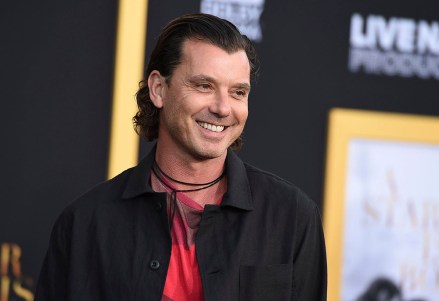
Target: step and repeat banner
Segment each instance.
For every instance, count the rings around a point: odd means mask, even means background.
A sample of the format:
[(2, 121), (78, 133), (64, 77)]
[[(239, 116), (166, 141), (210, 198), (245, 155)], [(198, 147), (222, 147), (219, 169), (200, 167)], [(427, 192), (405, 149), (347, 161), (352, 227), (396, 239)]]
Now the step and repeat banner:
[[(342, 213), (348, 203), (358, 213), (350, 201), (357, 195), (351, 191), (338, 206), (326, 206), (327, 193), (324, 172), (331, 163), (331, 156), (326, 157), (330, 109), (337, 108), (421, 115), (431, 118), (439, 116), (439, 3), (435, 1), (395, 1), (251, 0), (200, 0), (196, 1), (148, 0), (147, 8), (145, 57), (149, 55), (161, 29), (169, 20), (185, 13), (198, 12), (210, 13), (232, 21), (254, 42), (261, 62), (260, 75), (252, 90), (249, 102), (249, 117), (244, 136), (244, 145), (239, 154), (245, 161), (279, 175), (299, 186), (316, 201), (327, 219), (328, 214), (339, 217), (342, 225), (351, 223)], [(77, 196), (107, 177), (111, 135), (113, 93), (119, 4), (116, 0), (60, 1), (49, 0), (42, 3), (6, 3), (1, 15), (1, 77), (3, 85), (0, 92), (3, 147), (1, 153), (3, 160), (0, 217), (0, 301), (33, 300), (33, 294), (53, 223), (62, 209)], [(381, 280), (374, 287), (376, 295), (400, 296), (401, 300), (433, 300), (439, 286), (439, 271), (437, 263), (424, 274), (411, 263), (390, 272), (386, 270), (361, 273), (361, 257), (354, 257), (358, 250), (347, 248), (366, 234), (364, 228), (351, 228), (359, 232), (333, 232), (327, 237), (330, 266), (329, 300), (379, 300), (365, 292), (373, 279)], [(410, 150), (402, 144), (389, 145), (364, 142), (361, 138), (351, 143), (350, 170), (346, 164), (335, 167), (348, 171), (347, 181), (357, 182), (358, 172), (354, 167), (361, 164), (365, 152), (371, 163), (366, 167), (381, 166), (380, 173), (384, 185), (396, 185), (395, 174), (386, 175), (386, 159), (380, 155), (395, 152), (402, 161)], [(428, 239), (428, 262), (439, 262), (437, 236), (431, 235)], [(419, 240), (401, 241), (402, 233), (387, 231), (409, 255), (411, 246), (419, 246)], [(389, 247), (370, 235), (368, 247), (380, 255)], [(370, 224), (380, 216), (380, 204), (364, 203), (371, 206), (366, 222)], [(415, 215), (421, 208), (414, 196), (407, 205), (421, 225), (423, 215)], [(364, 263), (370, 266), (383, 266), (382, 260), (370, 255)], [(138, 157), (144, 156), (151, 147), (152, 143), (140, 142)], [(427, 224), (438, 219), (439, 209), (431, 209)], [(431, 205), (438, 199), (437, 190), (430, 189)], [(135, 89), (126, 96), (127, 105), (134, 102)], [(435, 152), (427, 159), (437, 164), (438, 157)], [(422, 168), (415, 173), (419, 179), (426, 176)], [(337, 253), (338, 261), (331, 261), (333, 252)], [(385, 121), (377, 117), (375, 127)], [(131, 134), (132, 126), (122, 129)], [(422, 161), (422, 166), (429, 166), (428, 161)], [(345, 236), (347, 245), (341, 245)], [(330, 268), (336, 262), (338, 268)]]

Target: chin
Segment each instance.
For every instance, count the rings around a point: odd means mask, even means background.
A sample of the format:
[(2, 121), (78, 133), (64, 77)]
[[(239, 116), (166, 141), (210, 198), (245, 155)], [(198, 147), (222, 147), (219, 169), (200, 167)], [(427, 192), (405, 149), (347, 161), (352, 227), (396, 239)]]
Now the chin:
[(207, 152), (205, 151), (197, 154), (198, 159), (202, 160), (211, 159), (215, 159), (221, 157), (224, 153), (225, 152), (221, 152), (221, 153), (217, 151)]
[(201, 160), (211, 159), (215, 159), (220, 157), (224, 155), (227, 151), (227, 148), (219, 147), (215, 148), (199, 148), (198, 150), (194, 150), (193, 154), (194, 156), (195, 157)]

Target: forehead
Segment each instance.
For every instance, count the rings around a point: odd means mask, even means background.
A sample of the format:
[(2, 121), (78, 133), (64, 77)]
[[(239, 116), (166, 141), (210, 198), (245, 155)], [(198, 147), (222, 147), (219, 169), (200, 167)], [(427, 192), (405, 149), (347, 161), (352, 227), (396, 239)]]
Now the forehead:
[(231, 52), (230, 53), (208, 42), (201, 40), (187, 39), (182, 46), (181, 65), (189, 71), (207, 73), (211, 75), (218, 74), (233, 76), (241, 80), (249, 81), (250, 77), (250, 64), (246, 52), (242, 49)]

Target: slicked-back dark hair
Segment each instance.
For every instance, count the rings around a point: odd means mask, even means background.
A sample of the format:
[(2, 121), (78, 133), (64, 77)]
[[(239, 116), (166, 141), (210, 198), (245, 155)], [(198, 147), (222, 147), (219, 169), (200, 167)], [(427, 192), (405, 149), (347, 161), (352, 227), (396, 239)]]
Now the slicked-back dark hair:
[[(246, 36), (241, 34), (235, 25), (226, 20), (207, 14), (188, 14), (175, 19), (168, 23), (162, 30), (155, 47), (152, 52), (144, 78), (140, 83), (140, 87), (136, 95), (138, 111), (133, 118), (134, 127), (137, 133), (145, 138), (149, 141), (156, 139), (158, 136), (160, 110), (154, 106), (149, 95), (148, 78), (151, 72), (155, 70), (159, 71), (161, 75), (165, 77), (168, 84), (175, 69), (181, 62), (183, 43), (190, 39), (200, 40), (205, 41), (224, 50), (229, 53), (233, 53), (241, 50), (245, 51), (249, 61), (250, 67), (250, 80), (254, 81), (257, 73), (258, 63), (255, 50), (251, 42)], [(232, 149), (239, 150), (242, 145), (242, 137), (239, 137), (231, 146)]]

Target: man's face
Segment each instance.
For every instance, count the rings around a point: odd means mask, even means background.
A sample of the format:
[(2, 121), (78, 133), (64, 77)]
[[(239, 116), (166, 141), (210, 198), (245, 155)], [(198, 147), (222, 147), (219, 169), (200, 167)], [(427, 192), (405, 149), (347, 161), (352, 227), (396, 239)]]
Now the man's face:
[(176, 67), (168, 83), (160, 76), (162, 83), (157, 90), (161, 96), (157, 99), (151, 98), (157, 107), (161, 107), (158, 143), (162, 149), (172, 150), (175, 155), (189, 159), (203, 160), (225, 156), (227, 148), (241, 135), (248, 115), (248, 95), (250, 91), (250, 66), (245, 50), (240, 50), (230, 54), (220, 48), (206, 42), (194, 40), (188, 40), (183, 43), (181, 63)]

